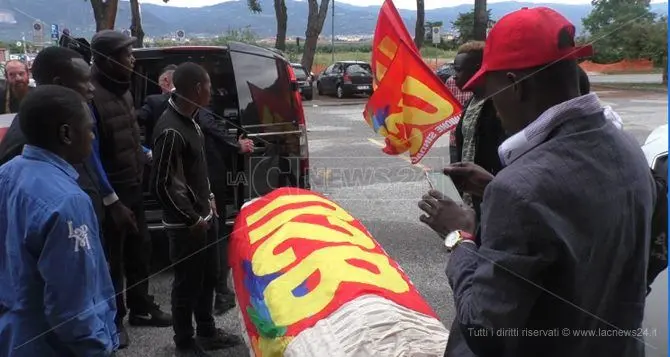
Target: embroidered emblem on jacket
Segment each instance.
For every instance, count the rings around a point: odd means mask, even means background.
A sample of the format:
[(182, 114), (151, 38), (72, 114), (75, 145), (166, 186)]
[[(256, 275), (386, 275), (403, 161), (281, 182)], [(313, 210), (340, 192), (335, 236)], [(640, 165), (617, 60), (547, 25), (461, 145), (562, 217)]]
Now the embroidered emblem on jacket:
[(91, 250), (88, 233), (89, 229), (87, 225), (83, 224), (75, 229), (73, 226), (73, 221), (67, 221), (69, 232), (68, 238), (73, 239), (75, 242), (74, 251), (77, 252), (81, 249)]

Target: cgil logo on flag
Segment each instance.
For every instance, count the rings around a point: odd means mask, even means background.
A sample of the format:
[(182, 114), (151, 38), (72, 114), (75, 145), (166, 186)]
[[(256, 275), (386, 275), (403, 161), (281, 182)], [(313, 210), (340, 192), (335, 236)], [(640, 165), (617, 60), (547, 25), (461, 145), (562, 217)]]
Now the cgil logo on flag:
[(374, 92), (368, 101), (363, 116), (374, 131), (384, 137), (386, 146), (383, 150), (386, 154), (395, 155), (409, 152), (412, 163), (418, 163), (426, 154), (438, 138), (456, 127), (461, 106), (448, 89), (425, 63), (410, 37), (396, 9), (391, 0), (386, 0), (380, 11), (373, 42), (372, 63)]
[(398, 265), (383, 250), (361, 223), (333, 202), (311, 191), (292, 188), (280, 188), (243, 208), (238, 216), (229, 249), (229, 257), (236, 294), (251, 348), (256, 357), (283, 356), (284, 351), (294, 338), (347, 303), (365, 295), (377, 295), (432, 319), (437, 317)]

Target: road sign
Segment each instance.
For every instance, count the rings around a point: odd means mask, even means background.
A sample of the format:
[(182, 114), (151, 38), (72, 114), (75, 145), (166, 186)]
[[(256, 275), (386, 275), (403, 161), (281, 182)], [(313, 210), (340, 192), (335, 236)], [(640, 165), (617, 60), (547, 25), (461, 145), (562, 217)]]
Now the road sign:
[(424, 40), (426, 41), (430, 40), (431, 36), (432, 28), (429, 26), (425, 26), (424, 29)]
[(185, 37), (185, 33), (184, 30), (178, 30), (176, 33), (177, 38), (179, 39), (183, 39)]
[(433, 27), (432, 30), (432, 43), (435, 44), (440, 44), (441, 42), (441, 40), (440, 27)]
[(36, 36), (41, 35), (43, 31), (43, 27), (41, 23), (42, 22), (34, 22), (33, 25), (33, 34)]
[(56, 24), (52, 24), (51, 27), (51, 39), (57, 41), (59, 36), (59, 26)]
[(21, 41), (17, 41), (16, 43), (16, 47), (21, 47), (23, 45)]
[(35, 21), (32, 26), (33, 32), (33, 43), (39, 44), (43, 44), (44, 42), (44, 33), (43, 28), (44, 28), (43, 24), (39, 21)]

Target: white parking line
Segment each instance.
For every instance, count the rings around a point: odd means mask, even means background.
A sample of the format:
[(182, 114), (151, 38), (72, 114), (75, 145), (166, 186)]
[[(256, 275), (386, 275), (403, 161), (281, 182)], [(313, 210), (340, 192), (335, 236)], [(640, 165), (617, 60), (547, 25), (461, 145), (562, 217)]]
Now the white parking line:
[(631, 102), (636, 103), (659, 104), (667, 104), (668, 100), (666, 99), (632, 99)]

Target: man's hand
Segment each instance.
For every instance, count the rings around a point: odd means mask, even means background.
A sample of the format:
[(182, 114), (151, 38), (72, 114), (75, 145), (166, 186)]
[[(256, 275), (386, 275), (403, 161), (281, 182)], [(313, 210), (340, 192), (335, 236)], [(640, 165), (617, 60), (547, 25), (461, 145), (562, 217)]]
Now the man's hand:
[(458, 162), (450, 165), (443, 169), (444, 174), (450, 176), (450, 177), (459, 191), (465, 192), (477, 197), (482, 197), (486, 186), (493, 180), (494, 176), (483, 168), (473, 163)]
[(135, 235), (139, 231), (137, 226), (136, 219), (133, 212), (128, 208), (124, 204), (117, 200), (117, 201), (109, 206), (108, 207), (112, 221), (119, 227), (123, 227), (128, 230)]
[(241, 154), (253, 152), (254, 146), (253, 140), (245, 138), (239, 137), (238, 142), (240, 146), (240, 151), (239, 151)]
[(440, 192), (432, 189), (428, 194), (424, 195), (418, 205), (420, 209), (428, 214), (419, 216), (421, 221), (426, 224), (443, 238), (451, 232), (457, 230), (462, 230), (469, 233), (474, 233), (475, 227), (475, 211), (466, 206), (461, 206)]
[(208, 222), (201, 218), (197, 223), (189, 227), (189, 228), (192, 233), (200, 235), (201, 234), (205, 234), (209, 226)]
[(147, 160), (148, 163), (151, 164), (153, 159), (152, 152), (151, 150), (145, 152), (145, 156)]
[(213, 213), (214, 217), (219, 218), (219, 214), (218, 214), (216, 202), (215, 198), (211, 198), (213, 199), (210, 199), (210, 207)]

